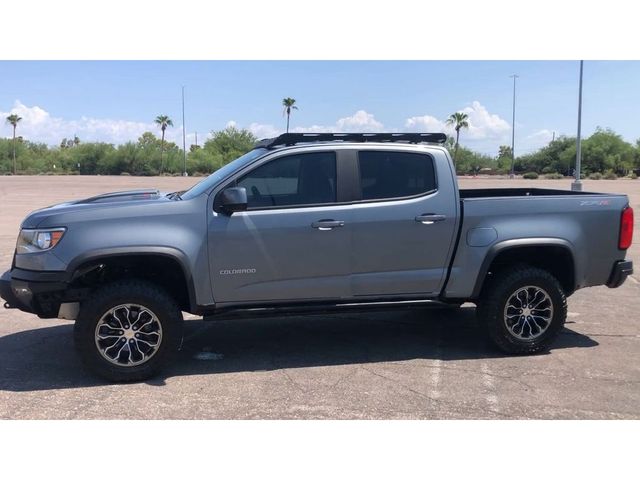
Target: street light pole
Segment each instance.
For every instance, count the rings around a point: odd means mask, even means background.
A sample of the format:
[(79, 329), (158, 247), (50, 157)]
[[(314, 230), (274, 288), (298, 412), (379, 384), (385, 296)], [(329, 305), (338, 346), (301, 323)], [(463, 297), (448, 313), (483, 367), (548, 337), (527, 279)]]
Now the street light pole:
[(514, 178), (515, 153), (514, 149), (515, 145), (515, 119), (516, 97), (516, 79), (520, 76), (514, 74), (509, 77), (513, 79), (513, 94), (512, 117), (512, 140), (511, 144), (512, 152), (512, 157), (510, 173), (510, 178)]
[(581, 175), (581, 126), (582, 104), (583, 67), (583, 62), (581, 59), (580, 63), (579, 86), (578, 118), (576, 148), (576, 156), (575, 179), (571, 186), (572, 191), (582, 191), (582, 184), (580, 179)]
[(184, 95), (184, 86), (182, 86), (182, 123), (183, 145), (183, 176), (187, 177), (186, 162), (186, 143), (185, 122), (185, 118)]

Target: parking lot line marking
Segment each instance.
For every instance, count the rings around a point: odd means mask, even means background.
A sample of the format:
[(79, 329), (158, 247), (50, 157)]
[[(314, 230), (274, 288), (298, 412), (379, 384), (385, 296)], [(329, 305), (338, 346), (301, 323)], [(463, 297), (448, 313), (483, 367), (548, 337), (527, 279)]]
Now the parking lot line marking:
[(433, 363), (433, 365), (431, 368), (430, 384), (430, 388), (431, 396), (436, 400), (440, 398), (440, 385), (442, 368), (442, 359), (436, 358)]
[(482, 378), (482, 382), (485, 389), (485, 398), (491, 409), (492, 410), (497, 412), (498, 400), (495, 390), (495, 386), (494, 379), (489, 367), (488, 362), (483, 360), (481, 366)]

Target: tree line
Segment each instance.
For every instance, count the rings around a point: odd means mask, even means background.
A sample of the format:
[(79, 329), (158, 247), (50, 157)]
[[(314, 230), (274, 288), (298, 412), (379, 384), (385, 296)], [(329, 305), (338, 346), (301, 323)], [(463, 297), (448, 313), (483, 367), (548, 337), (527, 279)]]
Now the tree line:
[[(17, 138), (15, 144), (15, 163), (17, 173), (29, 175), (42, 174), (120, 175), (125, 174), (142, 176), (169, 175), (181, 175), (184, 167), (184, 157), (182, 149), (175, 144), (159, 138), (151, 132), (145, 132), (136, 141), (117, 145), (101, 142), (84, 142), (76, 137), (75, 141), (64, 139), (59, 147), (50, 147), (43, 143), (33, 142)], [(250, 132), (232, 127), (214, 133), (201, 147), (193, 145), (186, 158), (187, 173), (191, 175), (207, 175), (251, 149), (257, 140)], [(0, 174), (11, 174), (14, 170), (13, 157), (14, 147), (12, 139), (0, 139)]]
[[(77, 135), (72, 139), (62, 138), (59, 148), (51, 148), (45, 144), (26, 140), (15, 134), (22, 119), (18, 114), (12, 114), (6, 117), (7, 124), (12, 125), (12, 139), (0, 139), (0, 174), (76, 174), (91, 175), (95, 174), (114, 175), (179, 175), (185, 171), (191, 175), (207, 175), (253, 148), (257, 139), (249, 130), (231, 127), (213, 133), (203, 146), (192, 145), (186, 155), (174, 142), (165, 142), (165, 133), (168, 127), (173, 127), (173, 120), (167, 115), (158, 115), (153, 122), (160, 128), (161, 136), (160, 140), (151, 132), (144, 132), (136, 142), (129, 142), (117, 146), (102, 142), (83, 143)], [(291, 112), (298, 109), (295, 98), (287, 97), (282, 100), (283, 113), (286, 117), (286, 131), (289, 132)]]
[[(0, 174), (24, 174), (143, 175), (181, 175), (184, 168), (184, 155), (180, 146), (165, 140), (165, 130), (174, 124), (168, 116), (160, 115), (154, 119), (160, 130), (160, 139), (153, 132), (145, 132), (136, 141), (117, 145), (101, 142), (83, 142), (81, 138), (62, 139), (59, 147), (50, 147), (45, 144), (26, 140), (15, 134), (21, 118), (14, 114), (5, 119), (13, 126), (13, 138), (0, 139)], [(634, 146), (610, 129), (598, 128), (595, 133), (582, 141), (582, 176), (614, 178), (621, 176), (634, 176), (640, 172), (640, 138)], [(257, 139), (250, 131), (232, 126), (212, 133), (202, 146), (192, 145), (186, 156), (186, 170), (189, 175), (207, 175), (253, 148)], [(456, 132), (455, 138), (449, 138), (445, 145), (451, 152), (458, 174), (508, 174), (511, 168), (512, 154), (510, 146), (500, 146), (495, 156), (478, 153), (460, 144), (460, 131), (469, 127), (467, 115), (458, 111), (447, 120)], [(539, 175), (546, 175), (551, 178), (572, 175), (576, 152), (576, 137), (561, 136), (537, 151), (516, 157), (514, 164), (515, 173), (534, 178)], [(283, 114), (287, 116), (287, 128), (292, 110), (297, 109), (294, 99), (286, 97), (283, 101)]]
[[(602, 177), (611, 178), (630, 176), (635, 178), (640, 172), (640, 139), (633, 145), (612, 130), (598, 127), (592, 135), (582, 140), (581, 149), (581, 176), (598, 179)], [(576, 157), (576, 137), (568, 136), (560, 136), (535, 152), (517, 156), (514, 162), (514, 172), (521, 175), (528, 174), (532, 179), (540, 175), (545, 175), (549, 178), (556, 178), (573, 175)], [(511, 146), (502, 145), (495, 157), (478, 153), (460, 146), (457, 154), (456, 169), (459, 174), (475, 174), (479, 173), (508, 174), (511, 168), (512, 156)], [(449, 138), (447, 145), (451, 152), (455, 152), (455, 143)]]
[[(509, 174), (513, 163), (514, 172), (533, 179), (544, 173), (548, 178), (557, 178), (573, 175), (576, 156), (576, 137), (564, 136), (554, 139), (545, 146), (534, 152), (513, 158), (511, 146), (501, 145), (495, 157), (478, 153), (459, 145), (460, 131), (469, 128), (468, 115), (463, 112), (456, 112), (447, 119), (446, 123), (454, 128), (457, 137), (447, 139), (446, 145), (451, 153), (458, 174), (475, 174), (480, 173)], [(583, 177), (612, 179), (622, 176), (630, 176), (636, 178), (640, 171), (640, 138), (633, 146), (612, 130), (598, 127), (595, 132), (581, 142), (581, 173)]]

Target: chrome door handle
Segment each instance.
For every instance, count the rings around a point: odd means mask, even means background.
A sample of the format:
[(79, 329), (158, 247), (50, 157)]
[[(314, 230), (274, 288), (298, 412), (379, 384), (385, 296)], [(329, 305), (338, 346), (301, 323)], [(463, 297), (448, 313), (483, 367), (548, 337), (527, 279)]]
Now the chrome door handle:
[(423, 214), (415, 217), (415, 221), (419, 222), (423, 224), (428, 225), (432, 224), (436, 222), (444, 221), (447, 217), (445, 215), (435, 214)]
[(344, 226), (345, 221), (338, 221), (327, 219), (323, 219), (325, 220), (320, 220), (312, 223), (311, 226), (318, 229), (322, 231), (332, 230), (333, 228), (340, 227)]

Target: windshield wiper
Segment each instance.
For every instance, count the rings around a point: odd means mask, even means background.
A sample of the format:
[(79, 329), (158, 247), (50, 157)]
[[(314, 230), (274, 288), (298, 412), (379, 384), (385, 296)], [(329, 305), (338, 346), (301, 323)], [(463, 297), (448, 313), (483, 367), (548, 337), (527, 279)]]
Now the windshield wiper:
[(181, 195), (185, 191), (175, 191), (177, 192), (172, 192), (167, 194), (166, 197), (173, 200), (173, 199), (182, 200)]

